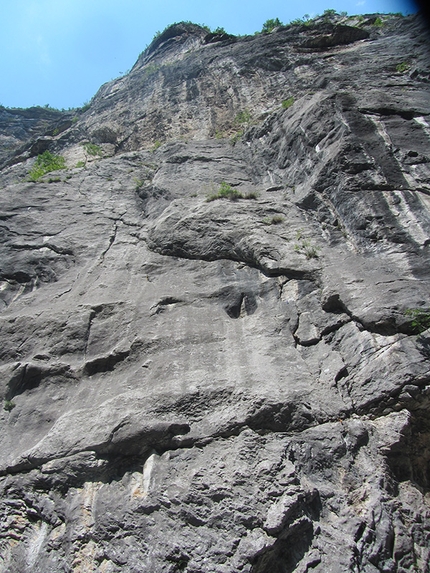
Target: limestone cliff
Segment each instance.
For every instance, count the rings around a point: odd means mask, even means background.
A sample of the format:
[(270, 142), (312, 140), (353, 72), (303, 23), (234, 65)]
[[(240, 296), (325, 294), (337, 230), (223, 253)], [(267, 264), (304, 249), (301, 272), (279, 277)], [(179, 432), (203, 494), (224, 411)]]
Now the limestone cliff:
[[(429, 572), (430, 398), (429, 264), (430, 236), (430, 78), (428, 33), (420, 18), (375, 15), (355, 18), (327, 17), (242, 39), (183, 23), (170, 26), (142, 53), (130, 73), (101, 87), (86, 111), (61, 113), (50, 110), (0, 110), (0, 286), (1, 423), (0, 442), (0, 572), (200, 573)], [(66, 168), (44, 174), (36, 171), (45, 152), (64, 158)]]

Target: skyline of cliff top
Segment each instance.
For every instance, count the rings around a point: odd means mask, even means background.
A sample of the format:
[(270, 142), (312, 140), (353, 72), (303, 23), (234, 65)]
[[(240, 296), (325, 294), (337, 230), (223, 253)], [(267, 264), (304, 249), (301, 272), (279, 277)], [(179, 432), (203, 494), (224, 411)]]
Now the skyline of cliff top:
[(237, 35), (252, 34), (260, 30), (267, 19), (278, 18), (285, 24), (306, 15), (311, 18), (329, 9), (352, 14), (401, 12), (406, 15), (418, 11), (417, 4), (412, 0), (336, 0), (329, 3), (315, 0), (289, 5), (279, 0), (269, 0), (264, 3), (224, 0), (209, 4), (190, 0), (179, 2), (164, 0), (156, 4), (126, 0), (120, 4), (112, 0), (94, 0), (90, 3), (79, 0), (31, 0), (19, 3), (6, 0), (2, 6), (2, 18), (0, 24), (0, 73), (2, 80), (0, 87), (0, 104), (9, 107), (25, 107), (49, 105), (58, 108), (79, 107), (92, 98), (101, 85), (127, 72), (134, 64), (138, 56), (152, 40), (155, 34), (175, 22), (189, 20), (212, 28), (224, 27), (227, 32)]

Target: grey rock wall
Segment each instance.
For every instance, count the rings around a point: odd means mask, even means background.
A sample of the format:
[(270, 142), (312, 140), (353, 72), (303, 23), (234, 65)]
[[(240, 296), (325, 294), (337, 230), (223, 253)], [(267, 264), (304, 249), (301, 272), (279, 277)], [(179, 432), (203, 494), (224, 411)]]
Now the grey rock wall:
[[(417, 329), (410, 308), (429, 314), (430, 80), (428, 31), (418, 17), (401, 17), (368, 17), (320, 19), (312, 26), (289, 26), (265, 35), (242, 38), (208, 35), (201, 27), (182, 23), (169, 28), (141, 55), (129, 75), (101, 87), (88, 109), (62, 130), (40, 126), (17, 147), (4, 150), (0, 184), (0, 320), (1, 396), (4, 408), (0, 411), (0, 572), (184, 572), (189, 573), (428, 572), (430, 524), (429, 330)], [(67, 170), (50, 173), (37, 182), (27, 180), (36, 155), (45, 149), (65, 156)], [(216, 199), (222, 184), (237, 196)], [(1, 137), (9, 137), (13, 124), (6, 118)], [(95, 156), (87, 142), (98, 146)]]

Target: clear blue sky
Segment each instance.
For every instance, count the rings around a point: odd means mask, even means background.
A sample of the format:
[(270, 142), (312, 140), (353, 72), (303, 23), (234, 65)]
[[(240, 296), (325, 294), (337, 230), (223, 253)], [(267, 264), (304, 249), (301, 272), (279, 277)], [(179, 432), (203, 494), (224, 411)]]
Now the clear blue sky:
[(278, 17), (284, 24), (307, 13), (312, 17), (330, 8), (350, 14), (399, 12), (412, 13), (417, 10), (413, 0), (319, 0), (288, 1), (284, 0), (67, 0), (1, 0), (0, 31), (0, 104), (10, 107), (25, 107), (48, 104), (58, 108), (78, 107), (91, 98), (102, 84), (122, 74), (132, 67), (138, 56), (151, 41), (156, 32), (177, 21), (188, 20), (214, 28), (221, 26), (232, 34), (253, 34), (267, 19)]

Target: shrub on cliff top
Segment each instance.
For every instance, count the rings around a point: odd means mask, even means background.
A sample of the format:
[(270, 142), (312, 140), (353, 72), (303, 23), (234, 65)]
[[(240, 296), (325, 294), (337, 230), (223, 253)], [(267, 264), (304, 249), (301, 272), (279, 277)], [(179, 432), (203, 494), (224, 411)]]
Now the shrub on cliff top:
[(273, 19), (269, 19), (263, 24), (262, 28), (261, 33), (269, 33), (277, 27), (283, 26), (283, 23), (277, 18)]

